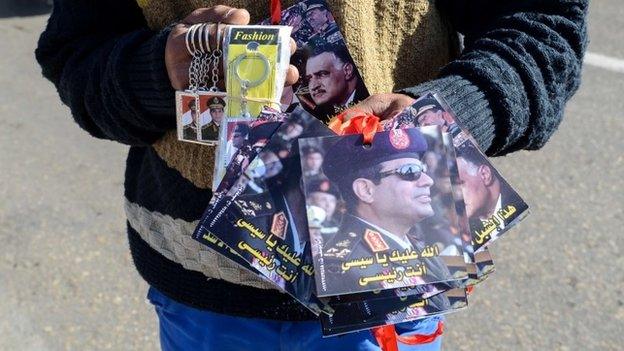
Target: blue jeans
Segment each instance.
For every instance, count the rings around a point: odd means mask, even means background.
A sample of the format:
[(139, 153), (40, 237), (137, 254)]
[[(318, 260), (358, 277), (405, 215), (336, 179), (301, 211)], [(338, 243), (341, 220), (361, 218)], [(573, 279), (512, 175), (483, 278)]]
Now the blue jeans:
[[(148, 293), (148, 298), (154, 306), (159, 319), (161, 349), (165, 351), (191, 350), (196, 351), (242, 351), (251, 350), (274, 351), (325, 351), (336, 350), (381, 351), (371, 331), (361, 331), (339, 336), (325, 338), (321, 337), (321, 327), (318, 321), (291, 322), (230, 316), (196, 309), (170, 299), (152, 287)], [(402, 335), (434, 333), (441, 317), (433, 317), (413, 322), (400, 323), (396, 328), (398, 333)], [(399, 344), (399, 351), (433, 351), (440, 350), (442, 338), (439, 337), (431, 343), (411, 346)]]

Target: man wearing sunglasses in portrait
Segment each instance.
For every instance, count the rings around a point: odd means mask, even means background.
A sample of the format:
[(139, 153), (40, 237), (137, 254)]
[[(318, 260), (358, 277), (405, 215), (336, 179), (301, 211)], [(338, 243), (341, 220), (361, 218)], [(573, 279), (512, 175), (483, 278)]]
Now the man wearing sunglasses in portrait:
[[(424, 248), (424, 243), (411, 235), (415, 226), (425, 219), (434, 215), (430, 190), (435, 181), (426, 173), (426, 165), (420, 160), (427, 149), (427, 141), (417, 129), (405, 129), (376, 134), (369, 148), (361, 145), (361, 135), (351, 135), (342, 138), (327, 151), (323, 169), (328, 178), (338, 186), (347, 209), (336, 235), (323, 246), (323, 255), (327, 269), (327, 284), (335, 289), (346, 287), (357, 287), (360, 277), (378, 274), (382, 265), (374, 264), (364, 269), (342, 269), (343, 262), (382, 255), (390, 257), (393, 251), (404, 252), (413, 250), (419, 252)], [(425, 265), (426, 274), (399, 281), (373, 283), (375, 288), (391, 288), (400, 285), (423, 285), (423, 293), (434, 289), (424, 283), (443, 280), (451, 277), (448, 269), (439, 258), (434, 257), (408, 263)], [(391, 262), (387, 269), (407, 265)]]

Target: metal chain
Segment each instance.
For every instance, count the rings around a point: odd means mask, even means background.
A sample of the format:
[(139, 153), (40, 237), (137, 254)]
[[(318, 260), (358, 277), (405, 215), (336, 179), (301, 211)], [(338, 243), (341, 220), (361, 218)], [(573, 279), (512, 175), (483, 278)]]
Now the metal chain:
[(199, 62), (199, 72), (198, 76), (199, 80), (199, 84), (198, 88), (201, 90), (207, 90), (208, 85), (207, 81), (209, 70), (210, 59), (210, 55), (205, 53), (201, 53), (200, 55)]
[(220, 23), (212, 24), (216, 29), (216, 43), (215, 48), (211, 50), (210, 39), (210, 34), (211, 24), (204, 23), (202, 24), (195, 24), (190, 27), (186, 34), (186, 47), (192, 57), (191, 63), (189, 69), (189, 89), (194, 91), (201, 90), (206, 90), (214, 92), (218, 91), (217, 84), (219, 80), (219, 66), (223, 53), (221, 49), (221, 32)]
[(248, 109), (247, 96), (248, 87), (247, 86), (245, 82), (241, 82), (241, 86), (240, 95), (241, 95), (240, 108), (242, 117), (246, 117), (246, 118), (250, 117), (250, 113)]
[(221, 24), (220, 22), (216, 24), (216, 34), (215, 49), (211, 53), (212, 63), (211, 61), (212, 67), (211, 75), (212, 85), (210, 91), (214, 92), (218, 91), (217, 84), (219, 80), (219, 64), (222, 56), (222, 52), (221, 45), (222, 47), (221, 39), (222, 41), (221, 34)]

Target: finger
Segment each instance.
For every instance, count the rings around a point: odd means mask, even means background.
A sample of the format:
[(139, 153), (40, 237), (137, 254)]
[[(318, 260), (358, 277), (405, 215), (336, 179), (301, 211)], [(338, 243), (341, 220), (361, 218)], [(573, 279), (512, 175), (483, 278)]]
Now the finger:
[(414, 99), (408, 96), (400, 94), (377, 94), (379, 95), (374, 95), (366, 99), (353, 107), (356, 108), (379, 117), (382, 119), (388, 119), (393, 117), (402, 111), (413, 103)]
[(213, 22), (220, 22), (229, 24), (244, 25), (249, 24), (250, 16), (248, 10), (235, 8), (223, 5), (218, 5), (210, 8), (199, 8), (190, 13), (183, 21), (183, 23), (190, 24)]
[(383, 119), (389, 119), (394, 117), (404, 111), (408, 107), (412, 105), (416, 101), (412, 97), (400, 94), (392, 94), (396, 96), (396, 97), (391, 104), (389, 108), (387, 108), (385, 112), (380, 117)]
[(297, 45), (295, 41), (291, 38), (290, 41), (290, 54), (293, 55), (297, 49)]
[(383, 95), (373, 95), (352, 107), (354, 109), (358, 109), (366, 113), (372, 114), (378, 116), (382, 114), (390, 105), (390, 100), (385, 98)]
[(286, 75), (286, 80), (285, 85), (288, 86), (292, 85), (298, 82), (299, 78), (299, 74), (298, 69), (294, 66), (290, 64)]

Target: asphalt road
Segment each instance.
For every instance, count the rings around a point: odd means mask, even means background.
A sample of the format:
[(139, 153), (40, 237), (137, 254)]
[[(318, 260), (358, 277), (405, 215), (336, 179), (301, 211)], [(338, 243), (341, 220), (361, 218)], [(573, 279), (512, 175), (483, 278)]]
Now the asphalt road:
[[(12, 17), (13, 13), (0, 6), (0, 153), (0, 350), (157, 350), (157, 323), (150, 306), (144, 302), (146, 287), (135, 272), (128, 252), (124, 224), (122, 188), (126, 147), (91, 138), (72, 121), (67, 108), (60, 103), (52, 85), (42, 79), (32, 53), (47, 16)], [(567, 108), (565, 121), (547, 146), (538, 152), (521, 152), (493, 161), (532, 206), (532, 215), (492, 247), (498, 272), (474, 292), (468, 310), (449, 316), (444, 344), (446, 350), (622, 350), (624, 343), (624, 265), (622, 235), (624, 224), (624, 98), (624, 74), (586, 65), (583, 86)], [(594, 0), (590, 16), (591, 51), (624, 60), (624, 8), (618, 0)]]

